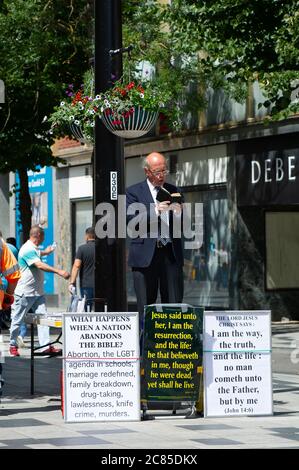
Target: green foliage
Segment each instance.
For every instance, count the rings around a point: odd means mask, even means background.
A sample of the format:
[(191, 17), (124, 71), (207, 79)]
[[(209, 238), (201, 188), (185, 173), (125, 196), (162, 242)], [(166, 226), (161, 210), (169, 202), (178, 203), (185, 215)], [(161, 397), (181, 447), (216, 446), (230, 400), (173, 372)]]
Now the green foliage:
[[(125, 55), (124, 64), (125, 75), (149, 63), (153, 65), (151, 78), (164, 96), (171, 96), (171, 106), (167, 111), (182, 126), (182, 116), (191, 110), (197, 111), (205, 107), (205, 90), (207, 86), (223, 89), (238, 101), (245, 100), (248, 82), (258, 80), (267, 98), (263, 104), (276, 118), (282, 118), (293, 112), (298, 112), (295, 97), (299, 74), (299, 1), (294, 0), (177, 0), (161, 3), (156, 0), (123, 0), (123, 45), (134, 44), (130, 60)], [(92, 55), (92, 0), (1, 0), (0, 5), (0, 76), (6, 84), (6, 102), (0, 111), (0, 172), (23, 168), (33, 168), (38, 164), (56, 164), (51, 155), (50, 148), (53, 136), (49, 132), (51, 122), (44, 121), (44, 116), (50, 116), (55, 106), (65, 99), (65, 91), (69, 83), (73, 84), (75, 90), (80, 88), (83, 74), (89, 68), (88, 60)]]
[(204, 91), (206, 87), (221, 88), (240, 103), (247, 97), (248, 83), (258, 80), (267, 99), (264, 104), (275, 118), (279, 119), (293, 112), (297, 107), (295, 99), (299, 74), (299, 0), (174, 0), (161, 4), (153, 0), (144, 1), (124, 0), (125, 18), (124, 35), (127, 41), (135, 45), (136, 57), (141, 57), (157, 65), (158, 72), (175, 94), (178, 105), (183, 103), (187, 83), (191, 81), (199, 83), (198, 97), (185, 102), (186, 110), (191, 102), (198, 110), (205, 105)]
[[(190, 83), (202, 83), (203, 78), (198, 67), (197, 47), (196, 53), (190, 50), (186, 53), (184, 48), (177, 48), (175, 44), (176, 39), (173, 29), (167, 23), (165, 7), (155, 0), (123, 0), (123, 41), (125, 45), (132, 44), (134, 47), (130, 59), (124, 56), (124, 67), (125, 73), (134, 64), (137, 69), (139, 64), (151, 63), (154, 67), (152, 78), (163, 93), (171, 95), (171, 107), (165, 111), (171, 117), (170, 121), (176, 123), (175, 127), (180, 128), (184, 127), (182, 119), (185, 113), (193, 109), (197, 112), (205, 106), (205, 96), (195, 87), (190, 87)], [(180, 22), (180, 16), (175, 21)]]
[(264, 106), (269, 107), (269, 112), (277, 118), (285, 117), (297, 108), (296, 103), (290, 103), (298, 84), (299, 74), (299, 58), (298, 54), (299, 36), (299, 0), (207, 0), (203, 1), (191, 0), (172, 0), (171, 4), (164, 7), (164, 20), (170, 24), (173, 37), (172, 47), (177, 51), (181, 51), (186, 54), (200, 52), (198, 65), (205, 82), (216, 88), (221, 87), (233, 97), (240, 101), (245, 99), (247, 92), (247, 83), (258, 80), (267, 99)]
[(0, 172), (14, 171), (21, 168), (33, 169), (38, 165), (57, 165), (57, 160), (52, 158), (50, 146), (54, 141), (49, 131), (50, 125), (45, 119), (52, 111), (54, 106), (60, 98), (67, 82), (79, 82), (81, 76), (88, 66), (88, 60), (91, 54), (90, 49), (91, 42), (89, 31), (91, 13), (90, 4), (87, 0), (3, 0), (0, 4), (0, 78), (5, 81), (6, 93), (6, 102), (0, 111)]

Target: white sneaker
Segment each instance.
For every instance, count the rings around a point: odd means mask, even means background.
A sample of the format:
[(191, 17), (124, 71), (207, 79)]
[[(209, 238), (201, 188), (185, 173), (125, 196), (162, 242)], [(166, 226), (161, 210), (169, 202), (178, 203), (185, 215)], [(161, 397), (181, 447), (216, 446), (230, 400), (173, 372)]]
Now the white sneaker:
[(27, 347), (26, 344), (25, 344), (22, 336), (18, 336), (17, 338), (17, 342), (18, 348), (25, 348)]

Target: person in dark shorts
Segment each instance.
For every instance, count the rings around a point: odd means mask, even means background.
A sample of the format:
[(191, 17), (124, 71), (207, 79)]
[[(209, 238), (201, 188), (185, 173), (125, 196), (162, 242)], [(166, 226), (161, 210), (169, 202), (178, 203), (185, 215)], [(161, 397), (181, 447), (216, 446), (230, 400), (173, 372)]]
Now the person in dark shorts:
[(94, 276), (95, 254), (95, 231), (93, 227), (88, 227), (85, 232), (85, 237), (86, 243), (78, 247), (72, 269), (69, 287), (69, 292), (74, 295), (76, 282), (78, 274), (80, 279), (80, 287), (81, 295), (86, 297), (85, 311), (91, 311), (93, 306), (94, 292)]

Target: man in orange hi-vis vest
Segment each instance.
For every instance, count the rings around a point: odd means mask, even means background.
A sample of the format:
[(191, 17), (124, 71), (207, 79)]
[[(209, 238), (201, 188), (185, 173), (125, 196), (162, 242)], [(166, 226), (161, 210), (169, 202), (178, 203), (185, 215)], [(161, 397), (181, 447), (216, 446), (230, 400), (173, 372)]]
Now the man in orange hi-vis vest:
[[(10, 307), (14, 300), (14, 296), (13, 296), (15, 288), (20, 277), (20, 273), (18, 264), (16, 259), (12, 253), (7, 246), (1, 236), (0, 238), (0, 301), (0, 315), (2, 314), (2, 310), (4, 310)], [(3, 382), (2, 377), (2, 358), (0, 354), (0, 398), (1, 398)], [(6, 278), (8, 283), (6, 291), (1, 279), (1, 276)]]

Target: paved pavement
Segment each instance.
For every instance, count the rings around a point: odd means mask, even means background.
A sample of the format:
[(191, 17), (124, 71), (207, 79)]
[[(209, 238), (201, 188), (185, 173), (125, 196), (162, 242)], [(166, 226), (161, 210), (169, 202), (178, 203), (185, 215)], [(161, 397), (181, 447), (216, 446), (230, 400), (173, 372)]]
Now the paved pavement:
[[(186, 410), (178, 410), (175, 416), (169, 411), (151, 411), (156, 420), (132, 422), (64, 423), (60, 408), (60, 392), (59, 379), (62, 359), (45, 357), (36, 358), (36, 393), (34, 397), (30, 396), (30, 372), (29, 349), (21, 349), (22, 357), (18, 358), (7, 357), (4, 366), (5, 385), (4, 394), (0, 408), (0, 449), (97, 449), (101, 456), (109, 450), (110, 455), (123, 455), (128, 450), (165, 449), (174, 453), (177, 448), (181, 454), (184, 449), (191, 449), (196, 454), (198, 449), (299, 449), (299, 325), (285, 325), (273, 325), (273, 385), (274, 415), (258, 417), (238, 417), (185, 419)], [(3, 336), (6, 350), (8, 345), (8, 332), (4, 331)], [(280, 361), (281, 351), (284, 351), (283, 362)], [(293, 373), (284, 373), (290, 369)]]
[(299, 322), (290, 322), (284, 324), (274, 323), (272, 326), (272, 367), (274, 372), (277, 372), (291, 374), (299, 374)]

